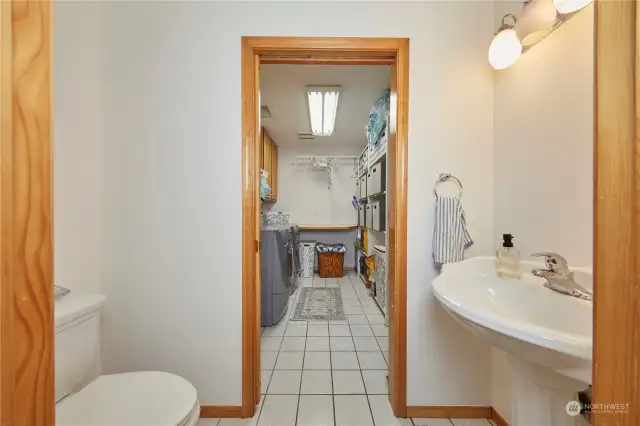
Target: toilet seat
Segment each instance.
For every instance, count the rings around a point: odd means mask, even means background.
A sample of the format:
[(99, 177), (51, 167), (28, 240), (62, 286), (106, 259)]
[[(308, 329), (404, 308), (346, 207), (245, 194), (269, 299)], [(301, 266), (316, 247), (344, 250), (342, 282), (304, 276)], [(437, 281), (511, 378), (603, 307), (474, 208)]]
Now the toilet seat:
[(77, 393), (69, 396), (56, 404), (56, 426), (193, 426), (198, 420), (200, 412), (196, 389), (184, 378), (165, 372), (134, 372), (101, 376)]

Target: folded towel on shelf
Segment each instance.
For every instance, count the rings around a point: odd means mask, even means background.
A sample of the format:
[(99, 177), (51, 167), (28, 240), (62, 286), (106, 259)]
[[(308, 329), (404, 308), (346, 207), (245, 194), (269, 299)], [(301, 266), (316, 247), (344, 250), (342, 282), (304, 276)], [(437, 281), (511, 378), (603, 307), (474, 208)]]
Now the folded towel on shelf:
[(432, 246), (433, 256), (434, 262), (438, 264), (457, 262), (464, 259), (464, 249), (471, 245), (473, 242), (466, 226), (466, 217), (459, 198), (455, 197), (443, 197), (439, 196), (436, 198), (435, 209), (434, 230)]

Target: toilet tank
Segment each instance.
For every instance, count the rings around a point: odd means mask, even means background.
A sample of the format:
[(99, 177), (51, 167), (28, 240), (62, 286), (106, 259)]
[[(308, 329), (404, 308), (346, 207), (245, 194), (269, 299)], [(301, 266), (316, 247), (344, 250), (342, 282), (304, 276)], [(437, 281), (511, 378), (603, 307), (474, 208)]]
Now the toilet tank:
[(101, 371), (101, 307), (105, 299), (104, 295), (72, 292), (55, 301), (55, 396), (57, 402), (69, 394), (77, 392), (98, 377)]

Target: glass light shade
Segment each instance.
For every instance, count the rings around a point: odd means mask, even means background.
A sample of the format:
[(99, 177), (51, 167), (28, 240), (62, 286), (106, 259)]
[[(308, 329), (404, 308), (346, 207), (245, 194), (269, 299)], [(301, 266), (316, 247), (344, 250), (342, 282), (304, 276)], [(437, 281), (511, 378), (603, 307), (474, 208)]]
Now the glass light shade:
[(501, 31), (495, 35), (489, 49), (488, 59), (493, 68), (497, 70), (503, 69), (508, 67), (517, 61), (521, 54), (522, 50), (522, 46), (517, 37), (516, 32), (510, 28)]
[(540, 41), (549, 34), (555, 24), (557, 15), (556, 8), (552, 0), (534, 0), (524, 7), (523, 13), (523, 17), (518, 20), (515, 29), (517, 35), (520, 41), (523, 46), (530, 46)]
[(555, 6), (558, 12), (562, 14), (566, 14), (574, 12), (579, 10), (589, 5), (594, 0), (554, 0)]

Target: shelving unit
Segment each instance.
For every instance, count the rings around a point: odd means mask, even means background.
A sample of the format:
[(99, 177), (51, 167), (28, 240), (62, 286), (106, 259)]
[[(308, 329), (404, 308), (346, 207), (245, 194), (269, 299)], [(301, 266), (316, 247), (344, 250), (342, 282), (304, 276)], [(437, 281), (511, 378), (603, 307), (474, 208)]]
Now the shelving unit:
[[(356, 174), (359, 184), (362, 182), (362, 177), (370, 172), (373, 167), (378, 164), (387, 168), (386, 159), (388, 145), (386, 135), (377, 145), (368, 143), (358, 157), (356, 170)], [(359, 258), (363, 255), (367, 257), (375, 255), (373, 248), (375, 245), (387, 247), (387, 235), (386, 231), (377, 231), (371, 228), (371, 224), (367, 224), (368, 233), (367, 244), (368, 247), (356, 247), (357, 259), (356, 263), (358, 274), (365, 285), (366, 280), (361, 269)], [(386, 199), (386, 181), (383, 190), (380, 192), (363, 196), (358, 195), (358, 204), (361, 205), (378, 201), (382, 199)], [(385, 302), (387, 299), (386, 295), (379, 298), (373, 295), (372, 289), (369, 290), (372, 296), (384, 316), (386, 317), (386, 309)], [(384, 222), (386, 224), (387, 213), (385, 201)], [(364, 227), (359, 225), (359, 231), (363, 232)], [(386, 173), (382, 176), (386, 180)], [(374, 281), (371, 285), (376, 285)], [(382, 287), (386, 290), (386, 285)]]

